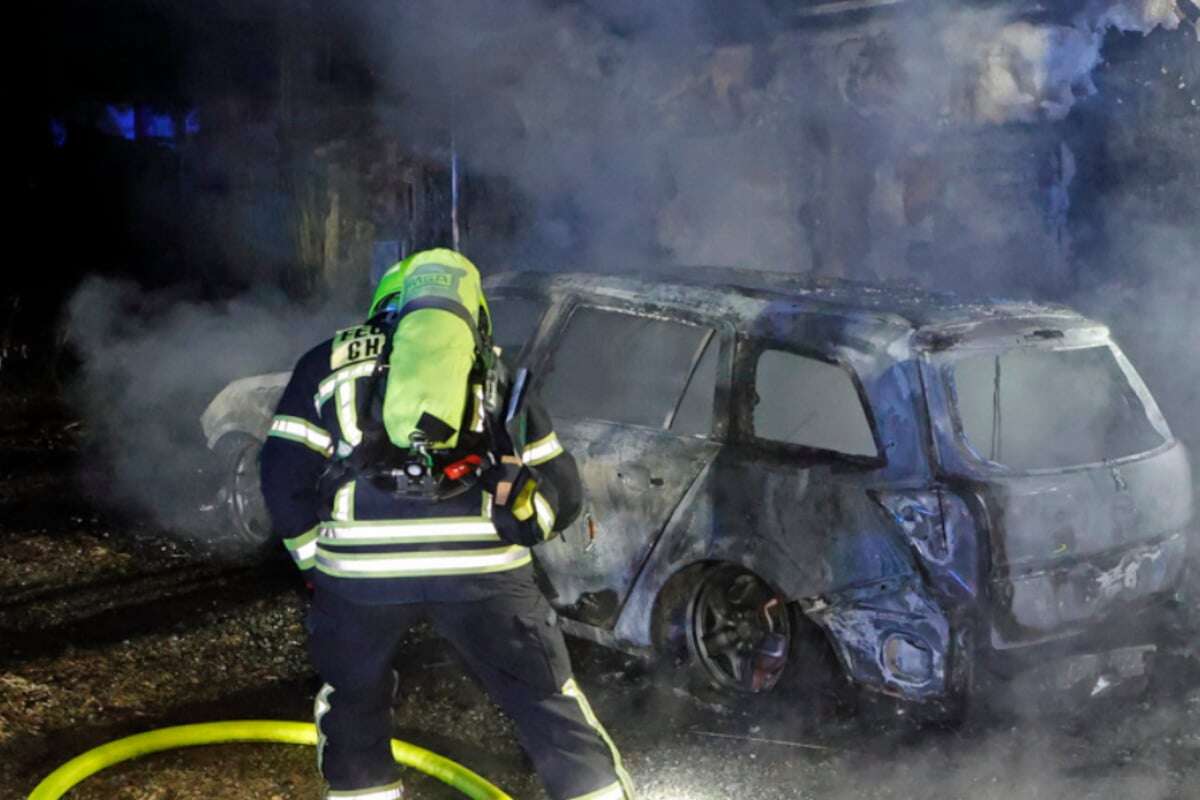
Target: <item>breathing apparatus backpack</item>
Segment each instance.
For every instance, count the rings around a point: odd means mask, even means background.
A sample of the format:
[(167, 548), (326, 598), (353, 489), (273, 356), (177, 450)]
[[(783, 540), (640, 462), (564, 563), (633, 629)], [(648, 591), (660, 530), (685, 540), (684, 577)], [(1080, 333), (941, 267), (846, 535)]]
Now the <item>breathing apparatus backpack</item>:
[(524, 391), (529, 376), (523, 370), (512, 380), (492, 343), (491, 320), (477, 270), (468, 259), (449, 249), (420, 252), (394, 266), (381, 280), (371, 307), (371, 323), (384, 334), (385, 342), (367, 382), (367, 390), (358, 394), (357, 419), (362, 438), (350, 451), (331, 460), (318, 489), (326, 503), (347, 480), (365, 479), (403, 499), (430, 501), (446, 500), (472, 488), (481, 470), (522, 451), (525, 436)]

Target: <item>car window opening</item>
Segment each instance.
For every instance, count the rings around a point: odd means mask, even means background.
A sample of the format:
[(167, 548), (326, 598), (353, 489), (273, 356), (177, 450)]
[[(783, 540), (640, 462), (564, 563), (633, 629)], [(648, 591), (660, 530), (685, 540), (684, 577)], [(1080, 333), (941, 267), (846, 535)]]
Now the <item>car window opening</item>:
[(754, 434), (761, 439), (830, 451), (852, 456), (875, 458), (879, 455), (867, 413), (851, 374), (844, 367), (780, 350), (766, 350), (759, 357), (754, 388), (756, 400), (753, 416)]
[(547, 305), (545, 300), (520, 297), (498, 297), (492, 299), (489, 306), (492, 316), (495, 342), (509, 358), (515, 358), (524, 345), (535, 333)]
[(1066, 349), (1019, 348), (1000, 353), (964, 357), (955, 361), (952, 371), (962, 435), (969, 446), (988, 461), (1019, 470), (1067, 468), (1117, 460), (1150, 451), (1165, 442), (1163, 435), (1154, 427), (1139, 396), (1109, 346)]
[(542, 396), (555, 414), (566, 419), (591, 419), (634, 425), (688, 435), (707, 435), (711, 433), (717, 364), (714, 331), (711, 327), (611, 310), (580, 307), (571, 315), (546, 368), (542, 385)]

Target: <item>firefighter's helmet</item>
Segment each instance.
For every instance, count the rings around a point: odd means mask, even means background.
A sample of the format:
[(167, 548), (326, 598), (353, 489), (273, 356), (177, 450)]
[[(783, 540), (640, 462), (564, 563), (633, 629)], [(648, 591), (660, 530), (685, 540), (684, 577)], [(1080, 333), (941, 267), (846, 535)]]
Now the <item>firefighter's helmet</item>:
[(402, 302), (407, 277), (413, 269), (426, 264), (437, 264), (462, 269), (473, 275), (478, 275), (478, 270), (470, 260), (456, 251), (444, 248), (435, 248), (414, 253), (391, 267), (382, 276), (375, 290), (368, 314), (368, 318), (380, 312), (392, 299), (398, 299)]

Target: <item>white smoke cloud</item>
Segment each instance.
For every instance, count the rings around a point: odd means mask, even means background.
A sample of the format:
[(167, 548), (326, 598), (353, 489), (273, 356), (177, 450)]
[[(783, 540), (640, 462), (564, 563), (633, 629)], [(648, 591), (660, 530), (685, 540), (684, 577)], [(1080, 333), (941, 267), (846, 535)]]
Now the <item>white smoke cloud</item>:
[(206, 404), (230, 380), (252, 374), (289, 369), (306, 349), (358, 315), (330, 301), (315, 307), (297, 306), (277, 291), (261, 288), (229, 301), (216, 303), (194, 300), (183, 291), (147, 291), (127, 282), (91, 277), (73, 295), (69, 308), (70, 342), (83, 362), (71, 392), (83, 413), (92, 457), (84, 481), (102, 500), (148, 514), (173, 531), (188, 535), (208, 533), (197, 509), (212, 498), (203, 495), (199, 471), (208, 461), (198, 419)]
[[(1149, 0), (1109, 0), (1090, 5), (1069, 25), (1033, 24), (994, 8), (985, 10), (923, 6), (822, 29), (787, 30), (764, 0), (725, 5), (679, 0), (661, 3), (458, 0), (365, 1), (345, 9), (380, 86), (372, 111), (378, 126), (407, 147), (444, 147), (452, 131), (463, 150), (469, 176), (504, 180), (518, 189), (514, 240), (476, 228), (468, 244), (486, 271), (512, 266), (558, 269), (595, 265), (620, 270), (658, 263), (726, 264), (793, 271), (810, 269), (854, 277), (898, 277), (980, 292), (1067, 295), (1074, 279), (1069, 223), (1087, 151), (1067, 146), (1052, 125), (1021, 124), (1061, 119), (1096, 88), (1091, 76), (1100, 64), (1106, 30), (1148, 31), (1180, 25), (1172, 3)], [(76, 313), (93, 324), (75, 326), (85, 359), (89, 410), (106, 430), (124, 431), (131, 419), (148, 419), (144, 396), (188, 397), (179, 428), (146, 439), (163, 445), (146, 448), (134, 437), (113, 439), (135, 495), (156, 477), (139, 474), (137, 464), (167, 463), (172, 446), (195, 433), (195, 416), (225, 379), (288, 366), (291, 358), (330, 331), (253, 294), (243, 303), (207, 311), (192, 303), (140, 325), (102, 307), (125, 304), (120, 292), (90, 287), (75, 300)], [(114, 390), (134, 358), (148, 386), (142, 394)], [(255, 330), (255, 350), (238, 350), (227, 331)], [(730, 34), (733, 29), (758, 31), (751, 43)], [(200, 358), (191, 365), (178, 352), (189, 346)], [(260, 322), (288, 331), (282, 338), (266, 333)]]
[(973, 89), (976, 122), (987, 124), (1018, 122), (1055, 121), (1064, 119), (1078, 101), (1096, 93), (1092, 74), (1101, 63), (1104, 38), (1109, 30), (1147, 34), (1159, 28), (1175, 30), (1184, 19), (1174, 0), (1094, 0), (1069, 25), (1037, 24), (1019, 20), (1000, 24), (994, 33), (986, 29), (1001, 21), (998, 13), (962, 15), (946, 32), (948, 47), (962, 65), (978, 74)]
[(1169, 30), (1175, 30), (1184, 19), (1175, 0), (1094, 0), (1080, 16), (1079, 23), (1087, 26), (1096, 31), (1103, 31), (1111, 27), (1124, 32), (1137, 32), (1147, 34), (1160, 27)]
[(1102, 34), (1065, 26), (1049, 25), (1039, 26), (1024, 22), (1016, 22), (1004, 26), (994, 39), (984, 47), (975, 92), (976, 121), (993, 124), (1064, 119), (1078, 99), (1094, 94), (1096, 89), (1090, 75), (1099, 63)]

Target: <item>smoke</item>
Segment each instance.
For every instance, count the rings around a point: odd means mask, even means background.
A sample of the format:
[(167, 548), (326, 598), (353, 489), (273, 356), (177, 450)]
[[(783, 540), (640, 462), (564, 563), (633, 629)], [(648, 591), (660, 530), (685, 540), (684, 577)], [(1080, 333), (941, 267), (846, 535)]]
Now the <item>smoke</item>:
[(950, 51), (964, 68), (978, 75), (973, 88), (976, 121), (988, 124), (1063, 120), (1079, 100), (1092, 96), (1097, 90), (1091, 75), (1102, 60), (1101, 50), (1108, 30), (1148, 34), (1157, 29), (1175, 30), (1184, 19), (1173, 0), (1094, 0), (1068, 25), (1031, 23), (1024, 21), (1003, 22), (998, 13), (962, 15), (945, 33)]
[[(374, 127), (414, 147), (437, 151), (453, 134), (477, 183), (506, 182), (517, 190), (512, 231), (474, 227), (467, 250), (487, 271), (505, 267), (640, 269), (651, 263), (718, 264), (921, 282), (930, 287), (1064, 299), (1113, 324), (1177, 431), (1200, 443), (1193, 412), (1200, 384), (1196, 212), (1195, 100), (1187, 93), (1200, 77), (1161, 65), (1119, 80), (1105, 63), (1116, 30), (1148, 35), (1151, 43), (1182, 24), (1179, 6), (1166, 0), (1093, 1), (1068, 21), (1049, 22), (1015, 16), (1011, 11), (922, 4), (832, 27), (793, 29), (767, 0), (620, 2), (373, 0), (342, 7), (380, 87), (369, 111)], [(88, 484), (117, 503), (131, 504), (179, 531), (196, 528), (196, 467), (206, 458), (197, 420), (206, 403), (232, 378), (289, 368), (301, 352), (356, 315), (336, 304), (301, 308), (260, 282), (242, 297), (216, 304), (99, 279), (86, 282), (70, 302), (71, 336), (84, 362), (76, 394), (98, 449)], [(849, 796), (890, 785), (894, 797), (1120, 796), (1096, 794), (1057, 757), (1055, 737), (1030, 737), (1024, 724), (1017, 734), (982, 738), (947, 760), (934, 751), (839, 764), (827, 796)], [(1169, 796), (1153, 778), (1126, 780), (1127, 796)], [(1179, 107), (1153, 106), (1146, 97), (1178, 98)]]
[(71, 298), (68, 317), (70, 341), (83, 363), (71, 393), (85, 417), (91, 451), (84, 478), (87, 489), (108, 503), (148, 514), (175, 532), (188, 535), (208, 534), (211, 521), (200, 518), (199, 507), (213, 498), (203, 495), (213, 485), (202, 480), (201, 471), (209, 462), (198, 418), (209, 400), (231, 380), (253, 374), (290, 369), (301, 353), (355, 315), (331, 303), (316, 307), (297, 306), (281, 293), (262, 288), (223, 303), (192, 300), (186, 289), (146, 291), (131, 283), (92, 277)]
[(1160, 26), (1168, 30), (1175, 30), (1184, 19), (1178, 3), (1173, 0), (1093, 0), (1080, 18), (1081, 22), (1088, 25), (1094, 30), (1103, 30), (1110, 27), (1125, 32), (1136, 32), (1147, 34)]
[[(512, 230), (473, 229), (469, 249), (488, 260), (541, 268), (635, 269), (651, 263), (724, 264), (871, 278), (897, 278), (978, 291), (1067, 295), (1071, 287), (1069, 213), (1075, 154), (1052, 124), (1064, 120), (1077, 104), (1094, 96), (1108, 31), (1175, 30), (1183, 19), (1173, 3), (1159, 0), (1096, 0), (1060, 24), (1023, 16), (1010, 5), (982, 9), (951, 4), (911, 3), (888, 15), (853, 19), (833, 29), (795, 28), (777, 4), (759, 0), (730, 4), (683, 0), (654, 4), (523, 1), (498, 6), (481, 0), (441, 3), (419, 0), (401, 4), (374, 2), (360, 6), (359, 39), (381, 82), (375, 109), (379, 127), (411, 142), (446, 142), (452, 131), (471, 173), (483, 181), (498, 179), (517, 188), (517, 222)], [(947, 276), (946, 264), (964, 265)]]
[[(1185, 134), (1147, 136), (1152, 120), (1125, 118), (1134, 132), (1125, 140), (1113, 111), (1119, 78), (1106, 69), (1107, 49), (1121, 31), (1158, 37), (1181, 24), (1174, 3), (1136, 1), (1092, 3), (1066, 22), (1016, 16), (1010, 8), (972, 9), (922, 6), (830, 30), (788, 30), (765, 3), (724, 4), (729, 26), (758, 35), (725, 36), (703, 3), (588, 5), (526, 1), (505, 4), (412, 2), (373, 8), (363, 32), (393, 93), (378, 102), (379, 123), (408, 137), (437, 139), (453, 129), (475, 174), (509, 180), (524, 200), (516, 241), (487, 241), (485, 231), (473, 231), (472, 246), (502, 262), (550, 270), (594, 266), (621, 270), (659, 263), (718, 264), (919, 281), (929, 287), (1067, 300), (1112, 321), (1181, 433), (1195, 435), (1187, 410), (1200, 374), (1191, 364), (1198, 330), (1189, 309), (1197, 287), (1184, 265), (1197, 263), (1195, 235), (1154, 210), (1163, 201), (1136, 178), (1142, 159), (1196, 164)], [(1113, 776), (1099, 793), (1055, 747), (1087, 747), (1071, 737), (1032, 733), (1024, 722), (1013, 734), (969, 739), (950, 759), (933, 751), (845, 761), (820, 791), (834, 797), (1170, 796), (1170, 786), (1152, 775)], [(779, 797), (803, 794), (781, 769)], [(739, 789), (717, 784), (696, 796), (732, 796)], [(1140, 87), (1147, 95), (1167, 91), (1166, 83)], [(1086, 110), (1094, 126), (1071, 125)], [(669, 785), (656, 796), (681, 796)]]
[[(650, 264), (716, 264), (913, 281), (934, 287), (1069, 300), (1115, 322), (1172, 420), (1189, 419), (1193, 371), (1175, 369), (1195, 331), (1186, 303), (1198, 293), (1180, 267), (1198, 252), (1186, 225), (1164, 222), (1126, 182), (1098, 188), (1095, 161), (1124, 159), (1121, 175), (1136, 173), (1147, 151), (1141, 119), (1114, 121), (1112, 99), (1098, 93), (1112, 31), (1174, 30), (1184, 19), (1176, 4), (1162, 0), (1093, 0), (1064, 22), (1016, 16), (1010, 7), (975, 8), (913, 2), (890, 14), (847, 19), (841, 26), (797, 28), (768, 0), (726, 4), (697, 0), (644, 3), (458, 0), (373, 1), (338, 9), (377, 82), (375, 97), (359, 114), (402, 145), (439, 153), (453, 134), (476, 185), (501, 182), (515, 188), (512, 227), (475, 225), (466, 245), (486, 271), (507, 268), (639, 270)], [(194, 508), (186, 491), (202, 443), (195, 419), (228, 379), (289, 367), (297, 355), (354, 313), (297, 309), (273, 289), (281, 270), (229, 252), (229, 266), (252, 289), (242, 297), (213, 306), (177, 293), (148, 294), (122, 284), (89, 281), (71, 301), (72, 335), (84, 363), (78, 396), (113, 466), (106, 492), (185, 528)], [(282, 216), (297, 203), (281, 201), (265, 133), (255, 138), (256, 178), (227, 205), (246, 211), (218, 231), (225, 250), (262, 239), (266, 217)], [(1097, 106), (1105, 124), (1072, 130), (1068, 123)], [(1157, 145), (1186, 161), (1179, 138), (1158, 132)], [(338, 263), (363, 282), (371, 266)], [(1144, 91), (1165, 91), (1177, 81), (1164, 71), (1163, 84)], [(325, 232), (352, 224), (329, 217)], [(236, 152), (213, 167), (229, 170)], [(239, 147), (232, 132), (217, 142)]]
[[(555, 4), (527, 0), (506, 4), (502, 15), (488, 2), (433, 3), (423, 2), (375, 6), (367, 28), (385, 77), (401, 97), (379, 102), (380, 122), (417, 138), (453, 130), (468, 164), (481, 177), (500, 176), (514, 183), (527, 204), (518, 240), (498, 247), (529, 261), (566, 260), (576, 265), (616, 267), (653, 258), (687, 262), (772, 261), (791, 268), (804, 245), (796, 220), (801, 200), (794, 188), (806, 184), (792, 141), (805, 138), (801, 129), (781, 136), (767, 95), (786, 87), (769, 83), (777, 73), (771, 54), (735, 44), (723, 46), (704, 3), (618, 4)], [(723, 8), (724, 24), (735, 24), (765, 15), (765, 4), (749, 2)]]
[(982, 123), (999, 124), (1010, 121), (1033, 122), (1041, 119), (1062, 120), (1079, 99), (1096, 93), (1091, 74), (1100, 61), (1102, 33), (1065, 26), (1039, 26), (1024, 22), (1016, 22), (1004, 26), (992, 41), (984, 46), (981, 61), (977, 66), (979, 77), (975, 89), (976, 119)]
[[(1017, 15), (1009, 6), (985, 8), (912, 2), (886, 14), (847, 19), (839, 26), (796, 28), (770, 0), (635, 2), (374, 0), (336, 9), (377, 84), (373, 100), (359, 115), (406, 146), (438, 152), (453, 134), (475, 183), (514, 186), (512, 226), (474, 226), (467, 247), (487, 271), (506, 267), (640, 269), (652, 263), (722, 264), (919, 282), (932, 287), (1072, 300), (1120, 319), (1154, 387), (1190, 400), (1187, 382), (1173, 373), (1156, 383), (1157, 367), (1182, 354), (1181, 341), (1146, 323), (1161, 299), (1173, 311), (1195, 293), (1177, 268), (1196, 253), (1186, 229), (1154, 218), (1143, 195), (1122, 198), (1147, 151), (1140, 119), (1114, 124), (1098, 84), (1113, 31), (1175, 30), (1185, 18), (1169, 0), (1092, 0), (1063, 22)], [(254, 288), (243, 298), (217, 306), (92, 281), (72, 300), (73, 336), (85, 360), (81, 400), (110, 445), (122, 494), (152, 507), (174, 493), (159, 490), (161, 465), (194, 434), (195, 415), (226, 380), (266, 369), (286, 369), (293, 357), (330, 331), (268, 289), (282, 268), (263, 269), (260, 257), (230, 267)], [(232, 244), (260, 239), (264, 218), (288, 213), (270, 166), (273, 150), (257, 148), (255, 182), (230, 205), (259, 212), (234, 218), (218, 238)], [(1070, 127), (1081, 111), (1105, 103), (1102, 125)], [(1187, 161), (1180, 137), (1156, 133), (1165, 154)], [(1121, 159), (1121, 182), (1097, 174), (1096, 162)], [(1131, 303), (1109, 303), (1114, 280), (1138, 297)], [(153, 309), (144, 321), (126, 311), (131, 307)], [(353, 224), (329, 217), (326, 232)], [(1190, 330), (1189, 315), (1167, 317)], [(131, 435), (147, 424), (153, 435)]]

